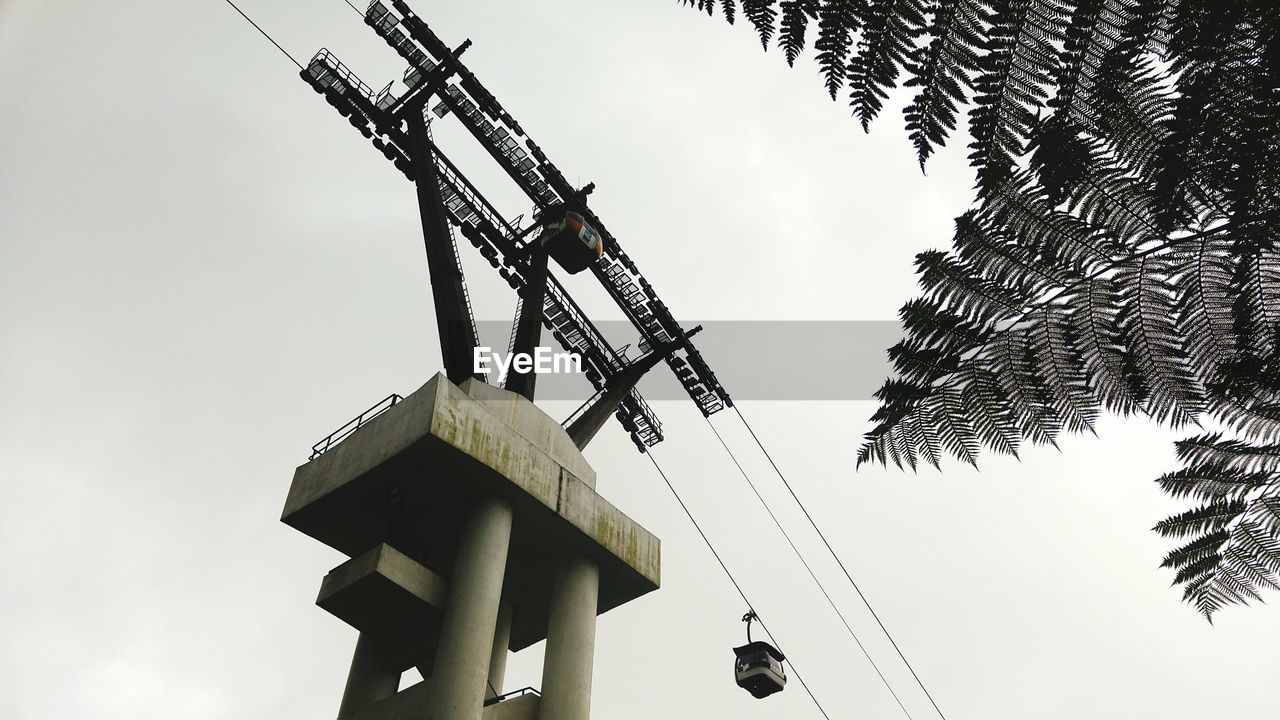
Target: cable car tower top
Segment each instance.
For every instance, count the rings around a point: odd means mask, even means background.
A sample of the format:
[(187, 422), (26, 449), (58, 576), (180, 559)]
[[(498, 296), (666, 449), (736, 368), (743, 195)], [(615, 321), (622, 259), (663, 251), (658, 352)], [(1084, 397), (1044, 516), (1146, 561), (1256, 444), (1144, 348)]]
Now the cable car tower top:
[[(394, 81), (376, 93), (326, 49), (321, 49), (300, 74), (417, 187), (440, 340), (447, 376), (456, 384), (471, 376), (477, 335), (452, 229), (457, 228), (521, 297), (510, 350), (531, 353), (545, 326), (565, 350), (581, 356), (586, 376), (598, 392), (564, 424), (581, 449), (613, 413), (641, 452), (663, 440), (661, 424), (634, 387), (644, 372), (664, 360), (706, 417), (733, 403), (690, 339), (693, 332), (685, 331), (586, 201), (595, 186), (575, 189), (500, 103), (459, 60), (471, 41), (451, 50), (403, 0), (372, 0), (365, 13), (365, 20), (409, 65), (403, 76), (403, 91), (393, 90)], [(455, 116), (532, 202), (535, 209), (528, 226), (521, 227), (502, 216), (432, 140), (427, 113)], [(609, 343), (548, 269), (548, 257), (572, 274), (587, 267), (637, 330), (642, 357), (633, 360)], [(536, 377), (531, 373), (510, 373), (507, 388), (532, 399)], [(584, 257), (579, 239), (591, 254)]]

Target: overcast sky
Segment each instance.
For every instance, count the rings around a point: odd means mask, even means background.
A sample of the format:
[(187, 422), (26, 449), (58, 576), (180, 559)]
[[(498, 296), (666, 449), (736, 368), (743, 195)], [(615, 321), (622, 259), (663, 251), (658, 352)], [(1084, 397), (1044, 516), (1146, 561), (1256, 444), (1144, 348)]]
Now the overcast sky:
[[(413, 187), (296, 76), (296, 69), (223, 2), (0, 0), (0, 520), (0, 718), (318, 719), (335, 716), (356, 632), (312, 604), (322, 576), (344, 558), (277, 521), (291, 477), (314, 442), (384, 395), (417, 389), (440, 367)], [(465, 60), (574, 183), (596, 182), (592, 203), (678, 317), (702, 320), (890, 320), (914, 291), (913, 254), (944, 245), (972, 193), (962, 142), (941, 153), (921, 176), (895, 107), (864, 136), (841, 104), (827, 101), (808, 55), (790, 72), (775, 48), (765, 55), (750, 33), (664, 1), (416, 2), (412, 3), (447, 42), (475, 41)], [(1080, 436), (1016, 460), (988, 459), (980, 473), (958, 465), (917, 475), (852, 465), (871, 402), (742, 401), (742, 406), (950, 720), (1265, 717), (1273, 711), (1280, 619), (1270, 607), (1226, 609), (1212, 627), (1185, 605), (1157, 565), (1166, 547), (1148, 528), (1177, 508), (1150, 481), (1174, 466), (1169, 433), (1137, 421), (1103, 421), (1099, 439)], [(613, 423), (587, 449), (603, 495), (663, 540), (662, 589), (600, 618), (593, 713), (614, 720), (666, 717), (819, 718), (799, 683), (762, 702), (733, 686), (730, 648), (743, 639), (742, 604), (650, 466)], [(687, 400), (654, 402), (669, 438), (654, 451), (833, 720), (904, 717)], [(376, 88), (399, 76), (403, 64), (342, 0), (242, 0), (241, 5), (303, 62), (325, 45)], [(937, 717), (733, 416), (714, 417), (915, 718)], [(508, 320), (515, 298), (468, 246), (463, 249), (479, 318)], [(442, 122), (439, 141), (512, 214), (524, 211), (487, 161)], [(847, 382), (842, 359), (799, 356), (777, 384), (836, 388)], [(539, 685), (542, 644), (512, 656), (506, 686)], [(707, 357), (715, 369), (749, 365), (760, 349), (748, 343)], [(618, 318), (601, 293), (578, 281), (583, 304), (596, 318)], [(544, 403), (552, 416), (568, 415), (575, 402)]]

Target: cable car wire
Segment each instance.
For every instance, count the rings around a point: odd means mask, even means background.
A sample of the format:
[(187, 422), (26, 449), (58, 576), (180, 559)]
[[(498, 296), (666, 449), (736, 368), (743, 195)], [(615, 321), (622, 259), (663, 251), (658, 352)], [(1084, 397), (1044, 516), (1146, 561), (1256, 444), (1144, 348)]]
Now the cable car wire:
[(947, 719), (917, 673), (900, 648), (832, 546), (804, 504), (800, 499), (739, 408), (735, 405), (733, 409), (777, 474), (790, 494), (820, 538), (887, 638), (913, 677), (940, 717), (944, 720)]
[[(671, 482), (666, 474), (658, 464), (651, 448), (644, 453), (649, 459), (708, 548), (744, 602), (752, 612), (756, 611), (738, 582)], [(831, 720), (829, 716), (799, 672), (793, 660), (787, 659), (791, 666), (791, 672), (801, 684), (815, 705), (826, 720)], [(776, 648), (778, 643), (764, 622), (757, 614), (756, 620)]]
[(256, 22), (231, 0), (225, 0), (234, 10), (254, 27), (264, 37), (269, 41), (282, 53), (301, 70), (304, 69), (303, 65), (296, 59), (269, 34), (260, 26)]
[(736, 467), (789, 545), (848, 632), (907, 718), (912, 720), (912, 716), (855, 633), (849, 623), (807, 561), (745, 470), (714, 425), (710, 422), (709, 418), (704, 417), (708, 425)]

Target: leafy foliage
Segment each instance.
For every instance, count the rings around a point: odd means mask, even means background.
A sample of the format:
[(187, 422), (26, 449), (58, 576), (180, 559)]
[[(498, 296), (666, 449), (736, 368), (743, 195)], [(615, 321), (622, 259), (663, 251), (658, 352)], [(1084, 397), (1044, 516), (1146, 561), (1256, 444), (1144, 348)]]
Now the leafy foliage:
[(794, 66), (794, 62), (806, 44), (805, 35), (809, 20), (816, 18), (822, 6), (820, 0), (783, 0), (780, 7), (781, 15), (781, 25), (779, 39), (779, 44), (783, 50), (788, 65)]
[(856, 51), (847, 67), (850, 89), (850, 105), (865, 130), (881, 109), (890, 88), (894, 86), (900, 71), (913, 51), (915, 41), (924, 34), (928, 2), (924, 0), (871, 0)]
[[(791, 64), (804, 48), (807, 25), (816, 21), (815, 58), (831, 98), (847, 86), (852, 114), (866, 130), (899, 83), (911, 93), (904, 120), (922, 167), (967, 112), (977, 189), (974, 207), (956, 220), (951, 250), (921, 253), (915, 263), (923, 294), (901, 309), (905, 338), (888, 351), (895, 373), (876, 394), (880, 404), (858, 459), (913, 468), (951, 456), (975, 464), (983, 449), (1015, 455), (1025, 443), (1053, 443), (1062, 432), (1091, 431), (1099, 413), (1143, 414), (1174, 426), (1208, 422), (1224, 430), (1177, 443), (1184, 467), (1156, 481), (1167, 493), (1199, 504), (1156, 525), (1155, 532), (1183, 543), (1164, 559), (1186, 599), (1207, 617), (1228, 604), (1258, 599), (1260, 590), (1280, 586), (1280, 345), (1280, 180), (1280, 16), (1267, 0), (827, 0), (783, 2), (743, 1), (742, 8), (765, 47), (775, 38)], [(684, 0), (711, 14), (715, 0)], [(721, 10), (732, 22), (734, 2), (725, 0)]]
[[(858, 0), (823, 0), (818, 12), (818, 36), (815, 42), (816, 56), (829, 95), (834, 100), (846, 80), (845, 59), (850, 51), (853, 35), (860, 26), (867, 8)], [(801, 40), (796, 30), (792, 30), (794, 41)]]
[(1280, 474), (1280, 446), (1224, 438), (1219, 433), (1190, 438), (1177, 443), (1178, 455), (1188, 466), (1157, 479), (1160, 487), (1174, 497), (1195, 499), (1202, 505), (1158, 523), (1154, 529), (1163, 536), (1185, 540), (1185, 544), (1169, 552), (1161, 565), (1176, 571), (1176, 581), (1184, 585), (1184, 598), (1208, 616), (1227, 604), (1259, 599), (1258, 588), (1280, 589)]
[(979, 51), (986, 41), (988, 13), (982, 4), (952, 0), (940, 3), (934, 14), (928, 34), (932, 39), (916, 48), (906, 63), (909, 78), (904, 82), (904, 86), (921, 88), (905, 111), (908, 129), (922, 167), (935, 146), (943, 143), (949, 133), (956, 128), (957, 105), (964, 102), (966, 91), (971, 90), (972, 75), (980, 71)]

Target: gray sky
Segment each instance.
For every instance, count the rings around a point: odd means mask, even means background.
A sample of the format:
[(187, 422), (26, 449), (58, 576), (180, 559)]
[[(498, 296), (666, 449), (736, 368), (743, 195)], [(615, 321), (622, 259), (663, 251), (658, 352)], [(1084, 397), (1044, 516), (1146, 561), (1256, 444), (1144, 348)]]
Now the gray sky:
[[(413, 391), (440, 366), (412, 187), (296, 76), (296, 69), (219, 0), (188, 3), (0, 0), (0, 14), (0, 446), (0, 718), (321, 718), (335, 715), (355, 632), (312, 604), (321, 577), (343, 558), (277, 521), (292, 472), (313, 442), (387, 393)], [(598, 184), (592, 202), (678, 317), (715, 320), (889, 320), (914, 290), (912, 255), (947, 243), (952, 218), (967, 206), (972, 180), (958, 142), (919, 173), (895, 107), (865, 137), (840, 103), (827, 102), (809, 58), (789, 72), (776, 49), (764, 55), (749, 32), (665, 2), (414, 2), (446, 42), (475, 41), (465, 60), (573, 181)], [(1273, 651), (1280, 619), (1270, 608), (1227, 609), (1212, 628), (1182, 603), (1157, 565), (1166, 546), (1147, 529), (1175, 509), (1150, 480), (1174, 466), (1168, 433), (1136, 421), (1105, 421), (1098, 439), (1078, 437), (1024, 457), (913, 475), (852, 465), (872, 403), (745, 402), (741, 404), (951, 720), (1266, 716), (1280, 663)], [(762, 702), (733, 686), (729, 648), (742, 639), (742, 605), (648, 463), (613, 424), (588, 449), (603, 495), (663, 539), (663, 588), (600, 619), (593, 709), (597, 717), (819, 717), (798, 683)], [(832, 718), (903, 717), (755, 501), (690, 402), (655, 402), (669, 438), (655, 452)], [(373, 86), (400, 75), (402, 64), (341, 0), (242, 0), (243, 6), (303, 62), (325, 45)], [(927, 703), (732, 416), (715, 417), (917, 719), (932, 717)], [(478, 257), (466, 256), (480, 318), (508, 319), (515, 300)], [(810, 358), (778, 383), (841, 384), (840, 359)], [(487, 190), (497, 172), (442, 127), (440, 141)], [(512, 657), (507, 687), (539, 684), (541, 644)], [(575, 282), (593, 316), (617, 318), (598, 291)], [(751, 347), (707, 359), (716, 367), (753, 362)], [(568, 414), (574, 402), (545, 403), (552, 415)], [(512, 213), (526, 209), (495, 191)]]

